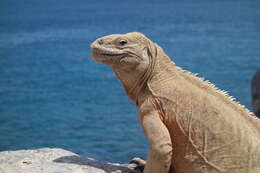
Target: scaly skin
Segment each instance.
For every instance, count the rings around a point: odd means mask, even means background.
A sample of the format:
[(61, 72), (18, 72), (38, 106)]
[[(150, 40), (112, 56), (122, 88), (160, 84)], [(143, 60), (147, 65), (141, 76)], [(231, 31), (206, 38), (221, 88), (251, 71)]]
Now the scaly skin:
[(226, 173), (260, 173), (260, 120), (255, 117), (244, 107), (235, 101), (223, 91), (217, 89), (213, 85), (178, 67), (167, 57), (161, 48), (142, 34), (136, 33), (118, 34), (106, 36), (98, 39), (92, 43), (91, 47), (93, 51), (92, 57), (99, 62), (111, 66), (122, 84), (129, 98), (135, 102), (140, 114), (140, 122), (150, 146), (150, 151), (144, 169), (145, 173)]

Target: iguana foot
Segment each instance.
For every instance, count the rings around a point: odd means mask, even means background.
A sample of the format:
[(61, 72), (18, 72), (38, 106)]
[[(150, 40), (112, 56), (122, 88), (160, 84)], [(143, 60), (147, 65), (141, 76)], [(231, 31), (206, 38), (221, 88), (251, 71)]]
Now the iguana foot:
[(137, 165), (134, 169), (135, 172), (143, 172), (146, 162), (146, 161), (140, 158), (136, 157), (134, 158), (130, 161), (130, 164), (136, 164)]

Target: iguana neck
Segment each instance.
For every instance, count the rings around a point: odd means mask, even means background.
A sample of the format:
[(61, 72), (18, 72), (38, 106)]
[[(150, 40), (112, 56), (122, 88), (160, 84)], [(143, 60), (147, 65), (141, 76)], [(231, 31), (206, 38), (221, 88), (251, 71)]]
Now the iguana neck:
[(128, 74), (125, 72), (114, 69), (115, 74), (116, 74), (123, 86), (128, 97), (136, 103), (136, 101), (141, 91), (145, 86), (146, 81), (149, 79), (150, 74), (147, 72), (139, 76), (133, 77), (133, 76)]
[[(149, 56), (149, 63), (148, 67), (142, 74), (138, 74), (135, 70), (129, 72), (121, 70), (115, 69), (113, 69), (115, 73), (121, 82), (125, 90), (128, 97), (135, 102), (136, 106), (138, 104), (137, 101), (141, 91), (147, 86), (147, 82), (151, 79), (154, 69), (156, 61), (156, 58)], [(157, 57), (157, 53), (156, 51), (156, 55)]]

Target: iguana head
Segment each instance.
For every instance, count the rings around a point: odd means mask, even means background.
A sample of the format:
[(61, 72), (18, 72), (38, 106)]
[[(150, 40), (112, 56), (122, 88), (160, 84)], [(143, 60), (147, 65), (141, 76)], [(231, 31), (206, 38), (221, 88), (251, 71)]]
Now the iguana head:
[(155, 44), (142, 34), (137, 32), (132, 32), (125, 34), (115, 34), (106, 36), (99, 38), (91, 44), (92, 54), (92, 58), (101, 63), (111, 66), (122, 83), (128, 95), (131, 99), (135, 99), (139, 92), (151, 75), (155, 62), (157, 54), (158, 46)]
[(141, 64), (143, 65), (148, 63), (148, 57), (147, 52), (150, 46), (151, 41), (142, 34), (137, 32), (130, 32), (132, 33), (122, 34), (114, 34), (106, 36), (99, 38), (91, 44), (92, 54), (93, 59), (94, 59), (99, 62), (116, 68), (128, 70), (135, 68), (139, 65)]

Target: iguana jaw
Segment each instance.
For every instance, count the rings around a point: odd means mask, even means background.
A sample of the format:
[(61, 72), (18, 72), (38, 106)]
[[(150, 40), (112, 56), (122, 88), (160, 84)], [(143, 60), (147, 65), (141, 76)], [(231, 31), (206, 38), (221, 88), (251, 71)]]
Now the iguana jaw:
[(119, 61), (123, 56), (124, 58), (125, 53), (123, 51), (116, 48), (109, 48), (102, 46), (97, 43), (97, 41), (94, 41), (91, 45), (92, 54), (92, 58), (101, 63), (108, 64), (110, 64), (116, 61)]

